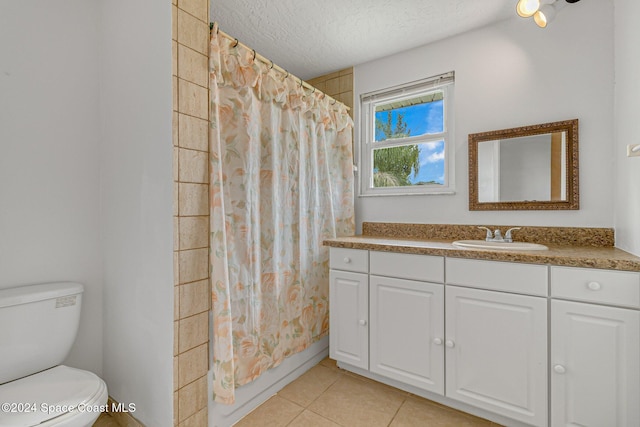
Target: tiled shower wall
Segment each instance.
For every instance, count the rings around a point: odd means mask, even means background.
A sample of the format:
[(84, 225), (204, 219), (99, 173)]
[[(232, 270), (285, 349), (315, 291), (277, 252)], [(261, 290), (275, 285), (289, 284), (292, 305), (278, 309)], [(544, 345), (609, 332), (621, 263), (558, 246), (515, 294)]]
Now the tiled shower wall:
[(350, 108), (349, 113), (353, 119), (353, 107), (354, 101), (353, 96), (353, 67), (342, 70), (308, 80), (306, 82), (310, 84), (326, 94), (343, 103)]
[(208, 192), (209, 188), (208, 129), (208, 88), (209, 0), (172, 0), (173, 102), (173, 129), (174, 223), (174, 427), (206, 427), (208, 395), (207, 389), (209, 317), (210, 301), (209, 268), (209, 213)]

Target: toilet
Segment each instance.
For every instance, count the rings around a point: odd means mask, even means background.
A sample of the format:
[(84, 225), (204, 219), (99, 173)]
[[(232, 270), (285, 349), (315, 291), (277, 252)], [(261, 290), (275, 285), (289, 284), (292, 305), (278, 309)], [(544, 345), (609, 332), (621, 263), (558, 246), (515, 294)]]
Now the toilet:
[(0, 290), (0, 427), (90, 427), (107, 407), (108, 393), (106, 385), (102, 379), (90, 372), (62, 365), (62, 361), (66, 358), (75, 340), (79, 325), (83, 288), (81, 284), (70, 282), (55, 282)]

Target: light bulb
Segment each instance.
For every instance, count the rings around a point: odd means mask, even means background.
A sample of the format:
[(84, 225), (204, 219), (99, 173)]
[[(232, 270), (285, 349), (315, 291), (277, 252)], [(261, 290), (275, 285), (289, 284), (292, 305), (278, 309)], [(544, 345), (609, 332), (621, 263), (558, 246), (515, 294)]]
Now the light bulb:
[(552, 5), (545, 5), (540, 8), (534, 15), (534, 21), (539, 27), (544, 28), (553, 20), (556, 14), (556, 8)]
[(518, 15), (525, 18), (529, 17), (533, 15), (537, 12), (540, 7), (540, 0), (519, 0), (516, 6), (516, 10)]

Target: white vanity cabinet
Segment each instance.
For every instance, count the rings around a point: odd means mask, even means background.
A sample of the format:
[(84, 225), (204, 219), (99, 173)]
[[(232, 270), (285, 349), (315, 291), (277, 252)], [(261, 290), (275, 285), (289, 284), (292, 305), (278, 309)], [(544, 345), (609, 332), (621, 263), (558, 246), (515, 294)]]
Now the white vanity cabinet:
[(635, 427), (640, 425), (640, 310), (640, 273), (577, 268), (551, 267), (551, 290), (553, 299), (551, 303), (551, 425), (555, 427), (580, 425), (587, 427), (604, 426)]
[(370, 258), (369, 295), (370, 299), (370, 372), (428, 391), (444, 395), (444, 284), (444, 257), (392, 253), (371, 251)]
[(331, 248), (330, 255), (330, 357), (335, 360), (347, 363), (359, 368), (368, 369), (369, 365), (369, 333), (368, 329), (369, 305), (368, 251), (351, 249)]
[(546, 426), (548, 413), (547, 376), (547, 266), (447, 258), (446, 271), (446, 396), (459, 401), (535, 426)]
[(566, 267), (337, 248), (331, 247), (330, 355), (347, 369), (453, 407), (511, 426), (563, 427), (570, 426), (601, 427), (640, 427), (640, 273), (586, 268)]

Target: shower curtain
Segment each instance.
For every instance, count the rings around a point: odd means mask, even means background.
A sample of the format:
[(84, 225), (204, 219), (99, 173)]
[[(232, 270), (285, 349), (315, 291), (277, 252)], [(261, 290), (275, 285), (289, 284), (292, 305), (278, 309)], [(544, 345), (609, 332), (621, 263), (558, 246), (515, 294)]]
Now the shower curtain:
[(211, 272), (212, 284), (214, 397), (217, 402), (230, 404), (234, 402), (234, 389), (255, 379), (267, 370), (278, 365), (287, 357), (304, 349), (328, 333), (328, 296), (329, 282), (328, 249), (322, 246), (323, 239), (354, 234), (352, 150), (352, 122), (344, 106), (302, 86), (299, 81), (256, 59), (254, 53), (217, 33), (214, 26), (210, 48), (210, 158)]

